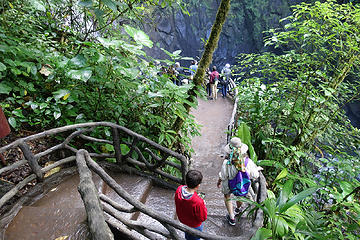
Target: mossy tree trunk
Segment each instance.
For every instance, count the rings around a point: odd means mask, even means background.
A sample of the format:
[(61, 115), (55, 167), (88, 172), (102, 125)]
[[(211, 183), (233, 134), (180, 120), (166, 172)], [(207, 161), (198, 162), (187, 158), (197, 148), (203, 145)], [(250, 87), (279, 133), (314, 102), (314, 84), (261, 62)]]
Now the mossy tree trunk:
[[(215, 21), (212, 28), (210, 36), (207, 43), (206, 43), (204, 52), (202, 56), (197, 70), (193, 79), (194, 85), (189, 91), (189, 95), (187, 100), (192, 103), (196, 102), (198, 91), (202, 86), (205, 76), (205, 72), (211, 63), (213, 54), (217, 46), (222, 28), (225, 22), (228, 13), (230, 8), (230, 0), (222, 0), (219, 7), (217, 12)], [(179, 132), (184, 122), (182, 118), (178, 117), (175, 122), (173, 128), (177, 132)], [(189, 104), (185, 103), (184, 105), (189, 113), (191, 107)]]

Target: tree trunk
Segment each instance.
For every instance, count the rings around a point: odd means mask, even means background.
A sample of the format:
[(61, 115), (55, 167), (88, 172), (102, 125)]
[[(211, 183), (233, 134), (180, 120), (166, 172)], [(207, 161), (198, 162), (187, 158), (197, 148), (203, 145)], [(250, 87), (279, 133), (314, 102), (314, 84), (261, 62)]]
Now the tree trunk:
[[(206, 43), (204, 52), (199, 63), (199, 65), (194, 77), (194, 85), (189, 91), (189, 95), (186, 100), (192, 103), (196, 102), (198, 89), (201, 88), (203, 81), (204, 83), (205, 71), (209, 66), (212, 60), (213, 53), (216, 49), (222, 28), (225, 21), (230, 8), (230, 0), (222, 0), (219, 7), (217, 12), (215, 21), (212, 28), (210, 36), (207, 43)], [(173, 129), (177, 132), (179, 132), (184, 122), (184, 120), (178, 117), (173, 125)], [(185, 108), (189, 112), (191, 107), (188, 103), (184, 103)]]

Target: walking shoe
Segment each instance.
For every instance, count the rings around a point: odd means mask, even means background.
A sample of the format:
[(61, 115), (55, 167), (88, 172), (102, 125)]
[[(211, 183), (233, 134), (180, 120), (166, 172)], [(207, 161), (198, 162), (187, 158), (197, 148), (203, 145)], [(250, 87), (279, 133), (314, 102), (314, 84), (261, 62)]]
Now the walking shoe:
[(235, 223), (235, 219), (231, 219), (229, 215), (227, 215), (226, 218), (228, 222), (231, 226), (235, 226), (236, 222)]
[(240, 208), (235, 208), (234, 212), (236, 216), (237, 215), (240, 214), (241, 211)]

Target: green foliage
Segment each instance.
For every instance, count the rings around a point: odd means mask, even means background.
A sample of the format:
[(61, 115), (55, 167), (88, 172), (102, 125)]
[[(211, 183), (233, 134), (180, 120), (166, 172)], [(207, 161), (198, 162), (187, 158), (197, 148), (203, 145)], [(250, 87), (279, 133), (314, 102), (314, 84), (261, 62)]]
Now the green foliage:
[(303, 228), (303, 226), (308, 224), (312, 220), (307, 218), (305, 211), (298, 203), (314, 193), (318, 190), (318, 187), (308, 188), (294, 195), (292, 192), (294, 182), (292, 180), (288, 180), (283, 185), (278, 197), (276, 198), (274, 193), (268, 190), (268, 197), (261, 205), (246, 198), (239, 198), (239, 200), (250, 203), (254, 206), (250, 211), (250, 213), (254, 212), (258, 208), (262, 209), (267, 220), (265, 228), (260, 228), (256, 234), (252, 239), (282, 239), (286, 236), (293, 236), (293, 239), (304, 239), (304, 235), (299, 232), (299, 228)]
[[(0, 101), (11, 126), (16, 130), (27, 128), (38, 130), (88, 121), (111, 121), (127, 127), (163, 145), (171, 146), (177, 141), (185, 145), (186, 151), (191, 152), (190, 141), (191, 136), (198, 133), (198, 126), (183, 106), (189, 86), (179, 87), (174, 85), (167, 75), (158, 76), (159, 66), (154, 65), (155, 61), (146, 55), (143, 47), (152, 47), (153, 43), (145, 33), (128, 25), (123, 25), (124, 34), (120, 33), (118, 27), (113, 27), (112, 23), (120, 18), (129, 19), (140, 16), (143, 7), (159, 5), (160, 1), (135, 1), (123, 3), (110, 0), (85, 0), (77, 2), (64, 0), (31, 0), (27, 1), (14, 1), (0, 12), (0, 33), (2, 40), (0, 47)], [(171, 129), (177, 115), (187, 121), (181, 132), (185, 137), (181, 138)], [(105, 146), (91, 146), (98, 151), (111, 151)], [(161, 4), (172, 4), (171, 0), (161, 2)], [(180, 58), (180, 52), (176, 52), (177, 57)]]
[(256, 164), (257, 160), (257, 156), (253, 146), (252, 147), (251, 138), (250, 129), (246, 123), (243, 122), (238, 126), (236, 136), (240, 138), (244, 144), (245, 143), (249, 148), (250, 157)]
[[(280, 196), (285, 187), (281, 182), (291, 179), (302, 179), (294, 187), (294, 191), (299, 194), (314, 185), (314, 180), (321, 188), (311, 201), (303, 202), (302, 206), (314, 220), (311, 224), (304, 222), (300, 224), (295, 232), (318, 239), (322, 239), (320, 232), (324, 233), (332, 239), (355, 239), (360, 230), (358, 205), (360, 200), (352, 197), (345, 198), (347, 193), (354, 197), (359, 192), (356, 178), (360, 168), (359, 129), (352, 126), (343, 109), (345, 104), (359, 99), (360, 82), (357, 67), (360, 61), (360, 8), (351, 4), (340, 5), (331, 0), (323, 3), (317, 2), (312, 5), (303, 3), (293, 7), (293, 14), (283, 20), (284, 27), (283, 31), (269, 30), (265, 45), (276, 51), (257, 54), (245, 54), (241, 56), (238, 69), (240, 73), (238, 81), (243, 80), (239, 85), (239, 106), (238, 113), (241, 121), (247, 124), (251, 130), (252, 144), (258, 156), (258, 164), (265, 167), (267, 180), (274, 183), (270, 186), (275, 192), (281, 189)], [(274, 230), (274, 221), (269, 217), (267, 227), (276, 238), (292, 238), (286, 226), (287, 219), (278, 221), (282, 227), (278, 230)], [(262, 229), (257, 236), (267, 236), (268, 231)], [(277, 202), (268, 200), (268, 207), (276, 206)], [(335, 221), (325, 221), (335, 217)], [(343, 206), (343, 211), (338, 210)]]

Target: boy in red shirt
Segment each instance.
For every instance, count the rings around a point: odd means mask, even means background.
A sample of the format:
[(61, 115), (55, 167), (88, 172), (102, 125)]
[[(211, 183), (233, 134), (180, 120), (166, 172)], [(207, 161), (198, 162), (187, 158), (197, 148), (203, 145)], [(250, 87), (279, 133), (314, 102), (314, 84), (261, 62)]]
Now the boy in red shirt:
[[(203, 177), (200, 171), (194, 170), (189, 170), (186, 175), (186, 185), (182, 185), (177, 188), (175, 195), (175, 199), (176, 211), (179, 221), (188, 226), (196, 229), (202, 231), (203, 229), (203, 223), (207, 218), (207, 209), (204, 200), (200, 198), (196, 191), (197, 191), (199, 187)], [(189, 234), (185, 232), (185, 240), (196, 240), (200, 239)]]

